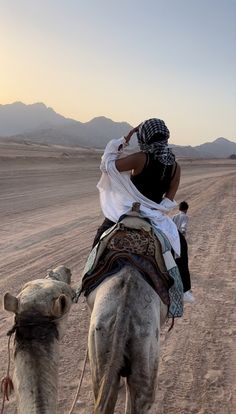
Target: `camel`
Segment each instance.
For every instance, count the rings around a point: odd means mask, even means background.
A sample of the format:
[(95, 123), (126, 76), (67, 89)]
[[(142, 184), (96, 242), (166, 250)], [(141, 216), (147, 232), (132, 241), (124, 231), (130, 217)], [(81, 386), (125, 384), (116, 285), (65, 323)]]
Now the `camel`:
[(71, 281), (71, 271), (64, 266), (60, 266), (55, 269), (48, 272), (47, 278), (34, 280), (27, 283), (17, 297), (16, 297), (7, 292), (4, 296), (4, 308), (8, 311), (15, 313), (15, 332), (14, 361), (15, 365), (13, 379), (14, 389), (16, 393), (17, 409), (18, 414), (55, 414), (57, 403), (57, 391), (59, 348), (59, 342), (65, 331), (67, 319), (74, 295), (74, 292), (70, 285)]
[[(101, 284), (88, 295), (87, 302), (91, 312), (91, 316), (88, 341), (88, 347), (95, 403), (94, 414), (110, 414), (114, 413), (121, 377), (126, 377), (126, 405), (125, 414), (147, 414), (153, 405), (156, 391), (160, 341), (160, 328), (167, 316), (167, 308), (153, 289), (143, 278), (138, 270), (130, 265), (125, 265), (120, 271), (104, 280)], [(13, 381), (17, 399), (17, 414), (55, 414), (57, 403), (57, 388), (59, 349), (59, 342), (65, 330), (67, 317), (74, 297), (74, 292), (70, 285), (70, 270), (62, 266), (51, 271), (45, 279), (39, 279), (27, 283), (16, 298), (7, 292), (4, 297), (4, 309), (15, 313), (15, 326), (16, 330), (14, 359), (15, 365)]]
[(153, 289), (143, 278), (137, 269), (127, 264), (116, 274), (107, 278), (93, 291), (89, 294), (87, 301), (91, 314), (88, 343), (89, 355), (95, 403), (94, 414), (113, 414), (116, 404), (121, 376), (126, 377), (126, 403), (125, 414), (147, 414), (154, 403), (157, 385), (157, 378), (160, 344), (160, 328), (167, 316), (167, 308)]

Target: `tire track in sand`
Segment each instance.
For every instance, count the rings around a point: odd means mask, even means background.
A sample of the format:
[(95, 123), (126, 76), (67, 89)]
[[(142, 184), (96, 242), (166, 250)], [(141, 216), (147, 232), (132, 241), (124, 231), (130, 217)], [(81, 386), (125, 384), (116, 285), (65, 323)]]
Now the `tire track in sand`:
[[(196, 306), (186, 305), (184, 317), (176, 321), (174, 329), (165, 341), (165, 332), (163, 332), (157, 401), (152, 414), (220, 414), (232, 414), (236, 412), (235, 365), (235, 322), (232, 317), (235, 313), (235, 277), (233, 273), (235, 266), (235, 219), (233, 215), (233, 208), (235, 200), (235, 175), (225, 169), (222, 177), (216, 177), (214, 171), (207, 170), (208, 176), (197, 178), (197, 173), (190, 179), (192, 168), (190, 165), (188, 180), (183, 180), (178, 195), (178, 200), (185, 198), (190, 202), (190, 230), (189, 235), (190, 261), (194, 293), (197, 298)], [(1, 265), (4, 272), (1, 281), (1, 290), (10, 290), (14, 293), (28, 280), (42, 276), (48, 267), (63, 262), (72, 268), (74, 283), (78, 281), (88, 253), (95, 230), (101, 220), (101, 216), (98, 204), (98, 195), (95, 188), (97, 170), (92, 171), (85, 188), (84, 183), (80, 188), (80, 183), (83, 179), (82, 166), (79, 174), (75, 172), (78, 183), (78, 195), (73, 184), (70, 188), (71, 174), (67, 176), (68, 186), (65, 199), (60, 184), (66, 167), (60, 164), (60, 175), (55, 174), (52, 197), (42, 200), (38, 210), (37, 195), (35, 200), (33, 214), (27, 209), (23, 215), (24, 219), (30, 226), (22, 233), (17, 233), (18, 239), (36, 234), (32, 245), (26, 243), (24, 249), (3, 255)], [(89, 316), (84, 299), (79, 302), (71, 311), (66, 335), (62, 342), (61, 349), (59, 386), (59, 405), (58, 414), (65, 414), (69, 409), (76, 390), (86, 347)], [(93, 400), (90, 371), (87, 365), (80, 396), (81, 404), (76, 407), (75, 414), (90, 414), (93, 409)], [(2, 350), (0, 358), (2, 369), (1, 375), (5, 375), (7, 339), (5, 335), (11, 324), (11, 317), (6, 313), (1, 313), (0, 345)], [(52, 238), (46, 231), (45, 236), (37, 238), (37, 233), (45, 228), (39, 225), (46, 219), (56, 228)], [(124, 413), (124, 399), (122, 394), (115, 413)], [(7, 414), (15, 413), (14, 398), (7, 407)], [(6, 214), (5, 230), (11, 225), (12, 216)], [(58, 190), (62, 197), (57, 210), (55, 204)], [(21, 212), (19, 211), (18, 221), (17, 230), (21, 231)], [(36, 233), (31, 230), (31, 224), (37, 218)], [(73, 224), (77, 217), (79, 226)], [(11, 244), (13, 233), (8, 237)], [(75, 210), (77, 199), (79, 208)], [(70, 200), (65, 203), (68, 194)], [(80, 225), (84, 217), (88, 218)], [(82, 205), (79, 197), (83, 196)]]

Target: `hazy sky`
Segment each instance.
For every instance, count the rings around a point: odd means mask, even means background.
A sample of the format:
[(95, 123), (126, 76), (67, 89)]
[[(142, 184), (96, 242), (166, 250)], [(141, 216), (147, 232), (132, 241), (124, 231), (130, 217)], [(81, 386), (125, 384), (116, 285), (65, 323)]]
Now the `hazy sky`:
[(43, 102), (63, 115), (85, 122), (96, 116), (103, 115), (117, 121), (126, 121), (134, 125), (147, 118), (156, 117), (164, 119), (171, 132), (171, 143), (196, 145), (206, 141), (211, 141), (220, 136), (236, 141), (236, 0), (67, 0), (0, 0), (0, 103), (4, 104), (19, 101), (26, 103)]

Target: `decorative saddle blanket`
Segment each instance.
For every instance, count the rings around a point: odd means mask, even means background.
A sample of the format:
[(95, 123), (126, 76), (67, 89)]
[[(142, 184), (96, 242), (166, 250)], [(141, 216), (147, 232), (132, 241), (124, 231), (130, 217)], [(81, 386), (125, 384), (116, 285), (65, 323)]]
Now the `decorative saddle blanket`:
[(153, 288), (167, 306), (169, 310), (168, 315), (170, 317), (182, 316), (183, 312), (183, 287), (179, 272), (171, 253), (169, 243), (165, 236), (161, 232), (157, 235), (148, 221), (140, 217), (138, 213), (132, 211), (127, 215), (122, 218), (119, 222), (103, 233), (98, 244), (94, 247), (89, 256), (83, 274), (81, 290), (86, 296), (102, 282), (106, 277), (115, 273), (125, 264), (136, 266), (144, 278)]
[(109, 240), (107, 246), (108, 249), (116, 251), (123, 251), (141, 255), (146, 256), (155, 256), (155, 243), (154, 236), (152, 236), (147, 232), (143, 230), (139, 230), (126, 227), (122, 225), (119, 229), (115, 231), (113, 236)]

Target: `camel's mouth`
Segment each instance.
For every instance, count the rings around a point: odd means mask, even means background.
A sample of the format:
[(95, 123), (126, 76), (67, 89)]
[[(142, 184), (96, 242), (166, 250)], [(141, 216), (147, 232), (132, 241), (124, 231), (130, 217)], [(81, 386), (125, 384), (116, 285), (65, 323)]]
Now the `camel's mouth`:
[(15, 337), (18, 343), (23, 342), (30, 341), (45, 342), (49, 343), (56, 339), (58, 340), (59, 336), (57, 327), (56, 322), (56, 318), (52, 316), (45, 316), (36, 311), (25, 311), (15, 315), (15, 322), (14, 327), (15, 333)]

